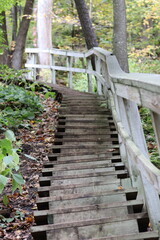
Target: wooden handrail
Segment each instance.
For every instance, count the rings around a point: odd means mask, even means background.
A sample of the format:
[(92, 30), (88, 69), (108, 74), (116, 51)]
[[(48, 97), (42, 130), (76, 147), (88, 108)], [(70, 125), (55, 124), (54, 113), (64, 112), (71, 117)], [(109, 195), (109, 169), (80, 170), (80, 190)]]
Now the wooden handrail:
[[(121, 156), (128, 169), (129, 170), (133, 185), (140, 189), (139, 192), (143, 193), (140, 197), (144, 199), (149, 212), (151, 222), (154, 229), (157, 229), (160, 221), (160, 201), (159, 197), (160, 187), (160, 170), (158, 169), (150, 162), (142, 129), (139, 115), (137, 105), (143, 106), (149, 108), (151, 112), (153, 125), (157, 141), (157, 145), (160, 153), (160, 74), (125, 73), (120, 67), (116, 58), (112, 53), (100, 48), (94, 48), (84, 53), (55, 49), (47, 49), (43, 50), (37, 49), (26, 49), (26, 52), (29, 56), (28, 60), (25, 66), (32, 70), (32, 76), (36, 77), (36, 69), (41, 68), (46, 68), (51, 70), (53, 83), (56, 83), (55, 74), (56, 71), (68, 71), (69, 87), (72, 87), (72, 72), (80, 72), (88, 75), (88, 89), (91, 93), (93, 89), (92, 76), (96, 77), (97, 87), (97, 92), (106, 96), (109, 101), (116, 127), (119, 135)], [(38, 64), (37, 57), (39, 52), (49, 53), (53, 62), (48, 66)], [(69, 58), (82, 58), (85, 60), (86, 64), (85, 68), (77, 68), (73, 66), (73, 62)], [(66, 57), (67, 59), (67, 66), (61, 66), (55, 65), (54, 58), (56, 55)], [(95, 58), (96, 70), (92, 69), (91, 59)], [(154, 204), (152, 204), (153, 198), (154, 200)]]

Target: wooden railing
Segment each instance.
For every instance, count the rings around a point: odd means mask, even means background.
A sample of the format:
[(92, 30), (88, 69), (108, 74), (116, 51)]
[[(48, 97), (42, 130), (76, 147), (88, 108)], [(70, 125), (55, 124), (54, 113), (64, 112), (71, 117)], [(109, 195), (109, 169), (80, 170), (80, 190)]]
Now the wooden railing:
[[(155, 167), (150, 161), (139, 114), (137, 105), (142, 106), (150, 109), (151, 113), (153, 126), (157, 142), (157, 146), (160, 153), (160, 75), (153, 74), (131, 73), (126, 73), (122, 71), (115, 56), (101, 48), (95, 48), (85, 53), (83, 53), (68, 51), (64, 51), (56, 49), (41, 51), (50, 54), (51, 63), (50, 66), (43, 65), (39, 65), (37, 61), (38, 57), (39, 49), (25, 49), (28, 56), (26, 66), (31, 71), (27, 77), (36, 79), (36, 69), (51, 69), (51, 75), (52, 83), (56, 84), (56, 71), (68, 71), (68, 86), (72, 88), (72, 73), (77, 72), (87, 74), (88, 78), (88, 91), (93, 92), (93, 75), (96, 82), (97, 92), (99, 94), (103, 94), (106, 98), (112, 111), (115, 124), (119, 135), (120, 151), (122, 159), (129, 171), (133, 186), (138, 188), (138, 198), (143, 198), (145, 205), (148, 209), (151, 225), (154, 230), (159, 228), (160, 220), (160, 200), (159, 196), (160, 190), (160, 170)], [(55, 60), (56, 56), (62, 56), (66, 58), (66, 66), (58, 66)], [(83, 68), (77, 68), (73, 66), (74, 60), (77, 58), (81, 58), (86, 66)], [(92, 63), (94, 57), (96, 70), (92, 70)]]

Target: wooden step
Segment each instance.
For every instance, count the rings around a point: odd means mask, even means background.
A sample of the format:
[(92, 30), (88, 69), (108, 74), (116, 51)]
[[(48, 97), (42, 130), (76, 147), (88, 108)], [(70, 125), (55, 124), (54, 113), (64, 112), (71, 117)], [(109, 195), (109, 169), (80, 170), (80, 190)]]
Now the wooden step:
[[(65, 144), (59, 145), (54, 145), (53, 144), (52, 149), (62, 149), (60, 150), (67, 149), (83, 149), (87, 148), (88, 150), (92, 149), (93, 145), (95, 145), (95, 144), (91, 143), (84, 142), (84, 143), (75, 144), (75, 145), (71, 143), (66, 145)], [(99, 144), (96, 144), (96, 148), (97, 147), (100, 148), (98, 147), (102, 147), (103, 150), (103, 148), (105, 149), (112, 148), (110, 149), (117, 148), (115, 149), (119, 148), (119, 144), (113, 144), (110, 142), (105, 142), (103, 146), (103, 144), (100, 144), (101, 142)]]
[(89, 133), (83, 132), (85, 133), (77, 132), (77, 134), (74, 130), (71, 134), (71, 131), (66, 133), (67, 132), (56, 132), (56, 137), (61, 137), (59, 136), (63, 137), (67, 136), (68, 137), (83, 138), (86, 136), (87, 138), (87, 136), (93, 138), (98, 137), (102, 138), (100, 137), (110, 136), (114, 135), (114, 136), (118, 134), (117, 131), (114, 131), (108, 130), (105, 134), (103, 130), (103, 132), (101, 131), (100, 133), (96, 131), (96, 132)]
[(66, 172), (66, 170), (58, 169), (58, 170), (54, 168), (47, 169), (47, 171), (45, 170), (41, 173), (50, 173), (51, 171), (53, 177), (54, 176), (63, 176), (65, 174), (66, 176), (71, 175), (78, 175), (85, 174), (98, 173), (102, 173), (106, 172), (106, 173), (115, 171), (115, 168), (113, 167), (109, 167), (105, 168), (95, 168), (91, 169), (93, 168), (83, 169), (77, 169), (69, 170), (69, 168)]
[(132, 194), (135, 198), (137, 195), (137, 190), (132, 188), (133, 189), (118, 189), (110, 191), (95, 192), (91, 192), (75, 194), (67, 194), (56, 196), (37, 198), (37, 205), (39, 210), (55, 209), (60, 208), (67, 208), (70, 206), (83, 206), (87, 205), (108, 204), (114, 202), (121, 202), (126, 200), (126, 195), (128, 194)]
[[(42, 186), (38, 188), (38, 190), (40, 197), (43, 197), (50, 196), (50, 192), (59, 191), (57, 190), (64, 192), (63, 190), (66, 190), (66, 193), (71, 194), (77, 191), (77, 193), (83, 193), (85, 192), (85, 188), (91, 187), (92, 190), (92, 187), (102, 186), (106, 185), (108, 189), (106, 190), (113, 190), (119, 188), (121, 188), (121, 184), (120, 179), (115, 178), (111, 180), (108, 180), (106, 183), (105, 179), (100, 181), (100, 180), (95, 181), (91, 181), (87, 182), (85, 181), (81, 183), (74, 182), (76, 183), (72, 184), (64, 184), (66, 185), (58, 184), (54, 184), (47, 186)], [(84, 187), (84, 191), (83, 189)]]
[(93, 172), (87, 171), (86, 173), (82, 171), (81, 173), (77, 174), (76, 175), (75, 171), (71, 171), (74, 173), (70, 174), (65, 174), (67, 175), (62, 174), (62, 175), (58, 172), (54, 174), (55, 173), (51, 171), (52, 175), (50, 175), (50, 178), (55, 181), (56, 180), (62, 179), (60, 180), (67, 179), (77, 179), (77, 182), (80, 177), (80, 179), (85, 178), (99, 177), (104, 176), (116, 176), (120, 178), (124, 176), (127, 176), (128, 172), (127, 170), (117, 170), (117, 171), (110, 169), (109, 171), (105, 170), (99, 171), (98, 172), (94, 171)]
[(106, 168), (104, 169), (112, 167), (117, 170), (121, 170), (125, 168), (124, 163), (120, 162), (121, 163), (112, 163), (111, 160), (106, 160), (104, 161), (100, 161), (94, 162), (90, 161), (85, 163), (81, 163), (81, 162), (76, 164), (70, 163), (63, 164), (59, 164), (59, 162), (56, 163), (58, 164), (51, 165), (53, 166), (47, 168), (47, 164), (46, 164), (44, 169), (43, 167), (42, 173), (53, 171), (67, 171), (65, 172), (72, 170), (92, 169), (97, 169)]
[(120, 162), (120, 155), (112, 156), (113, 155), (111, 150), (111, 152), (103, 153), (89, 154), (85, 154), (80, 156), (74, 155), (66, 156), (65, 154), (64, 156), (59, 154), (51, 154), (48, 156), (50, 161), (53, 162), (59, 161), (59, 163), (67, 163), (69, 162), (67, 161), (76, 163), (81, 162), (85, 162), (94, 161), (92, 162), (99, 161), (112, 160), (112, 162)]
[[(55, 185), (59, 185), (81, 184), (85, 184), (97, 182), (111, 182), (117, 180), (117, 173), (112, 174), (114, 175), (107, 175), (97, 174), (97, 176), (92, 176), (84, 177), (84, 176), (80, 178), (76, 178), (76, 175), (75, 178), (70, 178), (60, 179), (60, 176), (59, 179), (53, 179), (53, 177), (40, 177), (39, 182), (40, 180), (40, 186), (50, 186), (52, 183), (53, 187)], [(126, 177), (125, 173), (123, 171), (123, 175), (119, 175), (119, 177)]]
[(76, 144), (80, 144), (84, 142), (87, 144), (93, 144), (93, 145), (97, 144), (110, 143), (114, 144), (118, 144), (118, 139), (117, 137), (113, 138), (112, 139), (109, 135), (107, 139), (107, 137), (105, 138), (89, 138), (91, 139), (80, 138), (70, 137), (72, 138), (67, 137), (69, 138), (63, 137), (62, 139), (56, 138), (54, 142), (55, 145), (60, 145), (73, 144), (73, 142), (76, 146)]
[(108, 148), (106, 149), (102, 148), (98, 148), (96, 149), (92, 148), (87, 151), (87, 149), (79, 149), (79, 150), (75, 148), (73, 150), (71, 149), (65, 149), (55, 150), (55, 152), (52, 148), (52, 151), (55, 155), (57, 157), (61, 157), (66, 156), (67, 153), (68, 157), (72, 156), (76, 156), (78, 157), (80, 156), (91, 155), (112, 153), (113, 156), (113, 154), (115, 155), (119, 155), (119, 149), (113, 148)]
[[(84, 123), (71, 124), (73, 123), (67, 124), (65, 125), (65, 129), (86, 129), (88, 128), (91, 129), (89, 128), (93, 129), (91, 128), (97, 129), (95, 128), (102, 129), (115, 129), (115, 126), (109, 126), (109, 123), (105, 122), (107, 123), (99, 123), (99, 124), (94, 122), (89, 124), (87, 123), (88, 124)], [(58, 124), (57, 129), (64, 128), (64, 125), (62, 125)]]
[(32, 228), (32, 232), (35, 239), (37, 239), (41, 240), (40, 235), (35, 233), (41, 233), (43, 236), (43, 240), (47, 237), (47, 239), (53, 240), (60, 240), (64, 239), (68, 240), (91, 239), (91, 236), (94, 236), (96, 238), (101, 238), (106, 236), (119, 235), (119, 233), (123, 232), (123, 234), (138, 234), (138, 227), (137, 220), (139, 219), (146, 218), (148, 217), (146, 213), (141, 213), (139, 214), (131, 214), (127, 216), (118, 218), (110, 217), (103, 218), (99, 219), (94, 219), (82, 221), (72, 222), (57, 224), (52, 224), (41, 226), (37, 226)]
[(72, 142), (70, 143), (77, 142), (95, 142), (93, 143), (97, 142), (99, 143), (104, 142), (108, 142), (108, 141), (113, 143), (116, 142), (117, 144), (118, 140), (118, 135), (115, 135), (111, 136), (110, 134), (105, 136), (103, 134), (102, 136), (92, 135), (93, 136), (89, 135), (90, 136), (86, 135), (77, 137), (73, 135), (69, 136), (64, 135), (61, 139), (57, 137), (57, 136), (56, 134), (54, 143), (56, 146), (58, 142), (61, 144), (68, 142)]
[(159, 238), (159, 236), (158, 231), (147, 231), (149, 232), (144, 232), (136, 234), (132, 234), (120, 235), (119, 234), (116, 236), (104, 237), (100, 238), (84, 239), (85, 240), (148, 240), (146, 239), (151, 240), (158, 240)]
[[(134, 213), (135, 212), (141, 212), (142, 210), (143, 205), (143, 201), (141, 200), (129, 200), (131, 201), (117, 202), (106, 204), (99, 204), (95, 205), (79, 206), (73, 207), (71, 206), (67, 208), (55, 209), (49, 210), (45, 210), (35, 211), (34, 214), (35, 217), (38, 221), (38, 217), (39, 219), (42, 217), (46, 217), (49, 215), (59, 214), (72, 213), (88, 211), (97, 210), (110, 209), (112, 210), (116, 208), (116, 209), (120, 207), (132, 207)], [(128, 212), (127, 213), (128, 215)]]
[[(76, 183), (74, 188), (72, 187), (66, 186), (66, 189), (64, 186), (64, 189), (60, 189), (56, 190), (50, 187), (49, 186), (48, 190), (46, 189), (40, 188), (39, 191), (39, 195), (40, 197), (44, 196), (45, 198), (46, 194), (48, 196), (55, 196), (67, 194), (82, 194), (88, 192), (105, 191), (118, 190), (116, 189), (121, 188), (120, 184), (120, 180), (119, 183), (115, 183), (113, 182), (109, 184), (105, 184), (105, 182), (99, 184), (95, 182), (93, 186), (93, 183), (92, 186), (87, 186), (83, 185), (83, 187), (78, 187), (78, 183), (76, 186)], [(49, 192), (48, 193), (48, 194), (45, 193)]]

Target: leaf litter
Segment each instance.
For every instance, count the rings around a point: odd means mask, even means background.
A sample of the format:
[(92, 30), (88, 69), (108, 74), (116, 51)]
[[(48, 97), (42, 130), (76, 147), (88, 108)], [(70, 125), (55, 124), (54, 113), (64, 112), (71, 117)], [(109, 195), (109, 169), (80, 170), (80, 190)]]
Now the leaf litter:
[(39, 94), (43, 102), (44, 108), (44, 113), (35, 120), (25, 121), (23, 125), (27, 127), (25, 128), (18, 129), (16, 133), (16, 139), (21, 141), (21, 146), (22, 150), (20, 154), (21, 163), (20, 167), (20, 171), (25, 179), (26, 183), (22, 188), (22, 192), (20, 193), (17, 191), (12, 194), (10, 186), (8, 186), (7, 191), (8, 196), (9, 200), (9, 204), (6, 208), (2, 202), (2, 197), (0, 194), (0, 239), (9, 240), (33, 240), (30, 230), (31, 226), (34, 225), (34, 220), (33, 211), (37, 209), (36, 200), (37, 193), (37, 189), (39, 186), (39, 177), (41, 173), (43, 166), (48, 160), (48, 154), (51, 153), (51, 148), (54, 142), (54, 138), (55, 134), (58, 116), (58, 111), (60, 104), (56, 101), (51, 98), (45, 99), (42, 93), (36, 93)]

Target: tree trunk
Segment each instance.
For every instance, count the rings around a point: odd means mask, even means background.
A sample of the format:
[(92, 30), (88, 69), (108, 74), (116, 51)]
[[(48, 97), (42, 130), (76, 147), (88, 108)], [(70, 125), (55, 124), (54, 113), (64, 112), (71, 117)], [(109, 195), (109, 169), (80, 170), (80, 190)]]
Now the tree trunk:
[(96, 37), (92, 24), (89, 14), (89, 11), (85, 2), (85, 0), (74, 0), (76, 5), (76, 8), (78, 13), (82, 28), (86, 43), (87, 47), (87, 49), (92, 49), (90, 48), (97, 47), (98, 45), (98, 41), (97, 43)]
[(128, 72), (129, 70), (128, 64), (127, 47), (127, 41), (126, 22), (126, 11), (125, 0), (113, 0), (114, 19), (114, 24), (113, 43), (113, 51), (116, 56), (121, 67), (125, 72)]
[[(119, 111), (120, 118), (123, 124), (127, 130), (129, 135), (131, 135), (133, 140), (136, 144), (141, 150), (144, 155), (148, 158), (148, 154), (145, 140), (142, 126), (137, 104), (129, 100), (127, 100), (118, 96), (117, 97), (116, 101), (119, 106), (117, 110), (118, 113)], [(127, 44), (126, 17), (126, 13), (125, 0), (113, 0), (114, 20), (114, 37), (113, 42), (114, 52), (121, 67), (125, 72), (129, 72), (128, 62), (127, 49)], [(127, 152), (123, 151), (123, 146), (121, 138), (120, 139), (120, 145), (121, 155), (124, 159), (128, 157)], [(126, 154), (126, 156), (122, 155)]]
[(19, 31), (17, 36), (15, 49), (13, 53), (12, 63), (12, 67), (15, 69), (21, 69), (22, 65), (23, 52), (24, 52), (25, 45), (27, 34), (29, 27), (29, 25), (33, 9), (34, 1), (35, 0), (26, 0), (26, 2), (23, 14), (23, 18), (20, 24), (20, 26)]
[(17, 12), (18, 14), (17, 7), (17, 3), (16, 5), (12, 7), (12, 41), (16, 42), (14, 41), (16, 41), (17, 33), (17, 29), (18, 25), (17, 20), (18, 15)]
[(0, 13), (0, 15), (2, 18), (2, 22), (0, 26), (1, 29), (3, 34), (3, 40), (2, 44), (6, 46), (3, 49), (3, 53), (4, 54), (0, 55), (0, 64), (4, 64), (9, 65), (10, 60), (9, 56), (8, 41), (7, 33), (6, 20), (5, 12), (4, 11)]
[[(38, 48), (43, 49), (53, 48), (52, 47), (52, 8), (52, 0), (39, 0), (38, 2), (37, 21), (37, 25), (38, 43)], [(45, 65), (49, 65), (50, 63), (50, 55), (45, 53), (40, 53), (39, 56), (40, 64)]]

